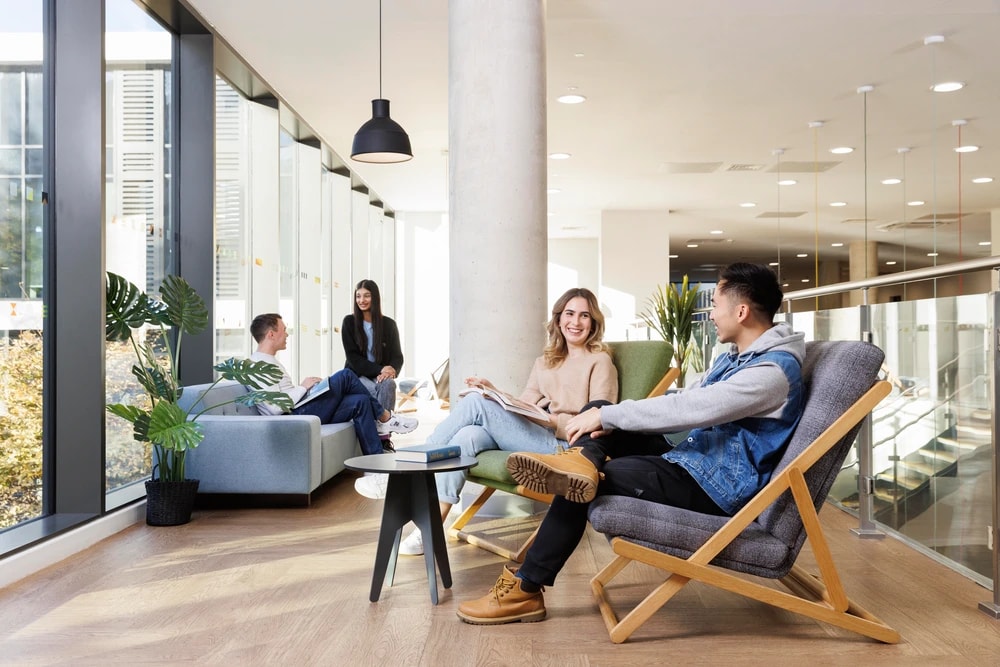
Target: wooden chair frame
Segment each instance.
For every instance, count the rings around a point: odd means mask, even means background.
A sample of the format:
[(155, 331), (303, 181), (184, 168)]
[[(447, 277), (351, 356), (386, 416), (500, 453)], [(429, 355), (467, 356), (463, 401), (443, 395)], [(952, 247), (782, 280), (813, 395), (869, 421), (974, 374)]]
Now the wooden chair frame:
[[(782, 470), (748, 503), (686, 560), (616, 537), (610, 542), (617, 557), (591, 579), (592, 590), (613, 643), (624, 642), (691, 579), (861, 634), (885, 643), (896, 643), (901, 639), (897, 632), (848, 598), (834, 564), (803, 474), (867, 416), (878, 403), (891, 392), (890, 382), (878, 381), (869, 390)], [(787, 593), (732, 574), (709, 563), (787, 489), (791, 491), (819, 569), (818, 577), (794, 565), (787, 576), (778, 580), (793, 593)], [(634, 560), (666, 571), (669, 576), (619, 622), (606, 589), (607, 584)]]
[[(449, 536), (454, 539), (459, 539), (518, 563), (522, 563), (528, 549), (534, 541), (538, 527), (515, 551), (482, 533), (474, 533), (463, 530), (468, 523), (481, 509), (499, 487), (484, 485), (483, 490), (476, 498), (459, 516), (447, 531)], [(671, 366), (647, 396), (651, 397), (664, 394), (680, 375), (680, 369)], [(539, 494), (518, 484), (513, 492), (517, 495), (548, 504), (552, 503), (552, 496), (548, 494)]]

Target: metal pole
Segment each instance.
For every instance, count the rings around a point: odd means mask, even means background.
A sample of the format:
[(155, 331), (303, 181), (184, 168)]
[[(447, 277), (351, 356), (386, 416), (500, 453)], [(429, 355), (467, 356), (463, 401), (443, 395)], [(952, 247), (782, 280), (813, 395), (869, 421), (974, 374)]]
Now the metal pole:
[[(857, 445), (859, 471), (858, 482), (859, 504), (859, 526), (851, 531), (863, 539), (879, 539), (884, 538), (884, 533), (877, 528), (874, 521), (873, 495), (874, 487), (872, 447), (872, 428), (871, 413), (865, 419), (862, 424)], [(863, 300), (860, 310), (860, 339), (865, 342), (871, 343), (873, 339), (871, 328), (871, 320), (869, 300), (869, 288), (862, 289)]]

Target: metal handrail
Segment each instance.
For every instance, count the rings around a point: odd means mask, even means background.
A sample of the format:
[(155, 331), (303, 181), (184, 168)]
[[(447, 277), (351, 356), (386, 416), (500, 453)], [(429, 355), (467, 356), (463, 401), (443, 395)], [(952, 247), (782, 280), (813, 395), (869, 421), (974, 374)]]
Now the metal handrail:
[(1000, 256), (990, 256), (990, 257), (968, 260), (930, 267), (916, 269), (874, 277), (789, 292), (784, 295), (786, 300), (790, 301), (876, 287), (927, 280), (989, 269), (1000, 269)]

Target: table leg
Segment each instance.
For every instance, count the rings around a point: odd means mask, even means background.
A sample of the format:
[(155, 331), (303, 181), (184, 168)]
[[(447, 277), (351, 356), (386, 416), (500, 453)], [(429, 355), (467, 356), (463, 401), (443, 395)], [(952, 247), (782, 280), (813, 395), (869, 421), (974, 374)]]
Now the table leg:
[(402, 527), (412, 519), (411, 500), (413, 486), (410, 475), (390, 475), (388, 482), (382, 517), (370, 594), (370, 601), (374, 602), (378, 601), (383, 583), (387, 578), (390, 587), (393, 581)]

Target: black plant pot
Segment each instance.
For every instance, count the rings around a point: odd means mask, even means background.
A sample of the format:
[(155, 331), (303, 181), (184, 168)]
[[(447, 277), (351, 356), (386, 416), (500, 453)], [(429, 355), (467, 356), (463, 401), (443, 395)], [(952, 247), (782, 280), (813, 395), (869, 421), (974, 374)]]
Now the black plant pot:
[(200, 480), (187, 480), (181, 481), (145, 481), (147, 499), (146, 512), (146, 524), (153, 526), (170, 526), (186, 524), (190, 521)]

